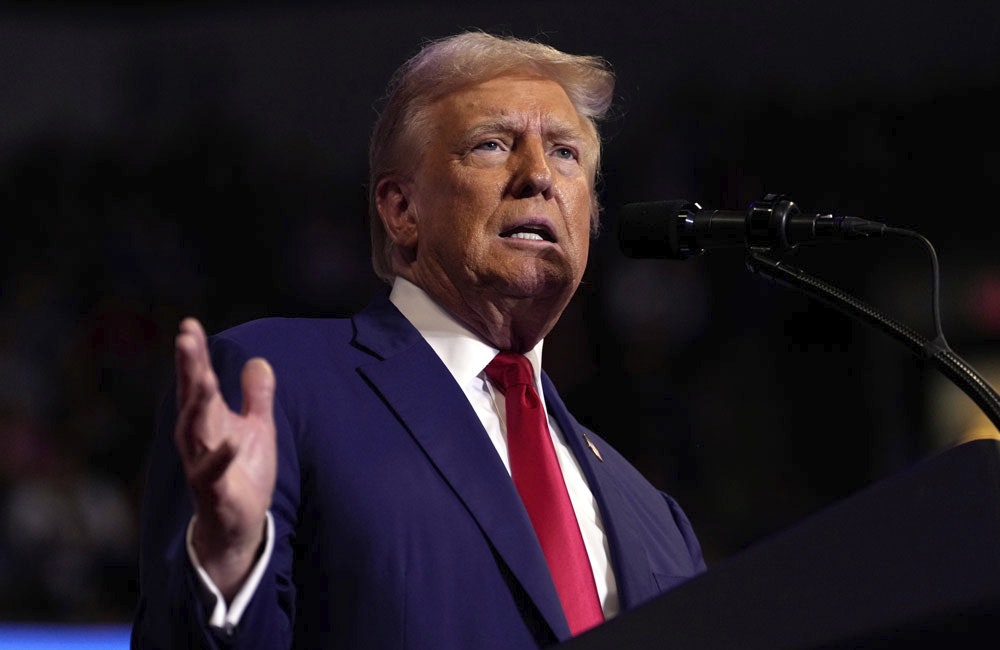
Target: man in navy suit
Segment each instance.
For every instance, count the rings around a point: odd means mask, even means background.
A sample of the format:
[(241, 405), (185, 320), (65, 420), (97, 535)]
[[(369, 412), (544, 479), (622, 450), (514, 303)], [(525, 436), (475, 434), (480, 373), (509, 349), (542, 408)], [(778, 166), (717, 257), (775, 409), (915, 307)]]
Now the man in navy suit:
[[(651, 486), (613, 447), (571, 417), (541, 366), (542, 343), (580, 284), (598, 217), (595, 183), (601, 149), (596, 124), (612, 102), (613, 76), (603, 59), (563, 53), (538, 43), (471, 32), (430, 43), (396, 72), (372, 138), (370, 199), (374, 266), (392, 288), (351, 319), (261, 319), (208, 337), (196, 319), (183, 320), (176, 342), (177, 399), (167, 402), (153, 449), (143, 510), (140, 590), (132, 641), (133, 648), (335, 648), (520, 649), (554, 645), (695, 575), (705, 568), (696, 537), (677, 503)], [(575, 539), (581, 540), (584, 590), (567, 594), (549, 563), (570, 556), (539, 541), (546, 538), (512, 478), (509, 403), (486, 369), (499, 351), (527, 359), (542, 412)], [(581, 622), (574, 610), (587, 593), (593, 596), (592, 617)]]

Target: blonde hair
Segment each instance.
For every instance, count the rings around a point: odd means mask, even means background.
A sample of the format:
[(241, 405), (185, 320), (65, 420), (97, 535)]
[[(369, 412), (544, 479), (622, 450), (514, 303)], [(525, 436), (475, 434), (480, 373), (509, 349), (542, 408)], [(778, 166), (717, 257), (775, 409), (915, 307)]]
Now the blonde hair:
[[(389, 83), (384, 107), (374, 126), (369, 151), (369, 205), (373, 266), (377, 275), (390, 283), (394, 276), (391, 264), (392, 244), (378, 213), (375, 194), (378, 181), (391, 174), (405, 174), (414, 169), (423, 148), (417, 136), (427, 133), (427, 109), (436, 100), (463, 87), (491, 79), (509, 72), (526, 70), (551, 79), (561, 85), (578, 113), (585, 118), (591, 129), (596, 148), (594, 164), (595, 182), (600, 160), (600, 141), (596, 123), (605, 116), (612, 102), (614, 86), (614, 76), (608, 63), (600, 57), (571, 55), (537, 42), (493, 35), (480, 31), (470, 31), (429, 42), (395, 72)], [(597, 233), (600, 209), (595, 190), (592, 200), (591, 231)]]

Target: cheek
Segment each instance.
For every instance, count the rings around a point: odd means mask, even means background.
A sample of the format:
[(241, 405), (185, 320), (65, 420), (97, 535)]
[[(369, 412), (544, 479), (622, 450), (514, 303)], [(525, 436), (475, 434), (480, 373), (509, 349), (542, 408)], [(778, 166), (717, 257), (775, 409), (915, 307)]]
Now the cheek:
[(458, 179), (450, 188), (450, 195), (447, 201), (450, 214), (447, 218), (451, 221), (455, 229), (470, 234), (488, 230), (496, 215), (500, 206), (505, 185), (501, 180), (478, 178), (476, 179)]
[(589, 219), (581, 231), (579, 238), (575, 240), (574, 255), (578, 264), (582, 267), (586, 265), (589, 254), (590, 236)]
[(569, 221), (569, 226), (576, 237), (581, 231), (589, 239), (591, 228), (592, 217), (597, 207), (597, 201), (596, 197), (590, 188), (587, 186), (582, 188), (575, 188), (567, 198), (566, 202)]

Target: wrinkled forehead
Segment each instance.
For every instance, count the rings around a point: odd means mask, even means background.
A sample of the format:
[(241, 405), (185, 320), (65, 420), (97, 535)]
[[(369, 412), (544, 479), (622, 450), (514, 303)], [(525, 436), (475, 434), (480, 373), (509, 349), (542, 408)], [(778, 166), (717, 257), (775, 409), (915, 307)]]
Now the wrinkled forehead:
[(434, 116), (433, 125), (425, 121), (424, 127), (438, 135), (446, 133), (489, 131), (493, 130), (516, 133), (536, 128), (547, 137), (558, 140), (570, 140), (579, 144), (589, 163), (595, 167), (599, 152), (599, 138), (595, 124), (572, 101), (564, 86), (551, 77), (532, 72), (515, 71), (454, 85), (445, 92), (438, 93), (423, 112), (425, 119)]
[(553, 80), (544, 77), (504, 75), (460, 87), (440, 98), (435, 104), (442, 108), (448, 119), (472, 122), (485, 120), (500, 122), (510, 125), (520, 124), (525, 127), (531, 124), (564, 131), (577, 131), (582, 135), (585, 130), (583, 125), (586, 120), (572, 103), (563, 87)]

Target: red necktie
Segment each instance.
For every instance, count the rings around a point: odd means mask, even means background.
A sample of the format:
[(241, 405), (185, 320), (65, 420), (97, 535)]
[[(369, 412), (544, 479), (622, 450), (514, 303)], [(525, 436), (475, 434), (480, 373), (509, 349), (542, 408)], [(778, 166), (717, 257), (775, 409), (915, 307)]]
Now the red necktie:
[(576, 635), (604, 621), (592, 570), (580, 530), (555, 453), (541, 401), (535, 389), (531, 364), (524, 355), (501, 351), (485, 369), (487, 377), (505, 396), (506, 423), (511, 474), (538, 537), (572, 633)]

